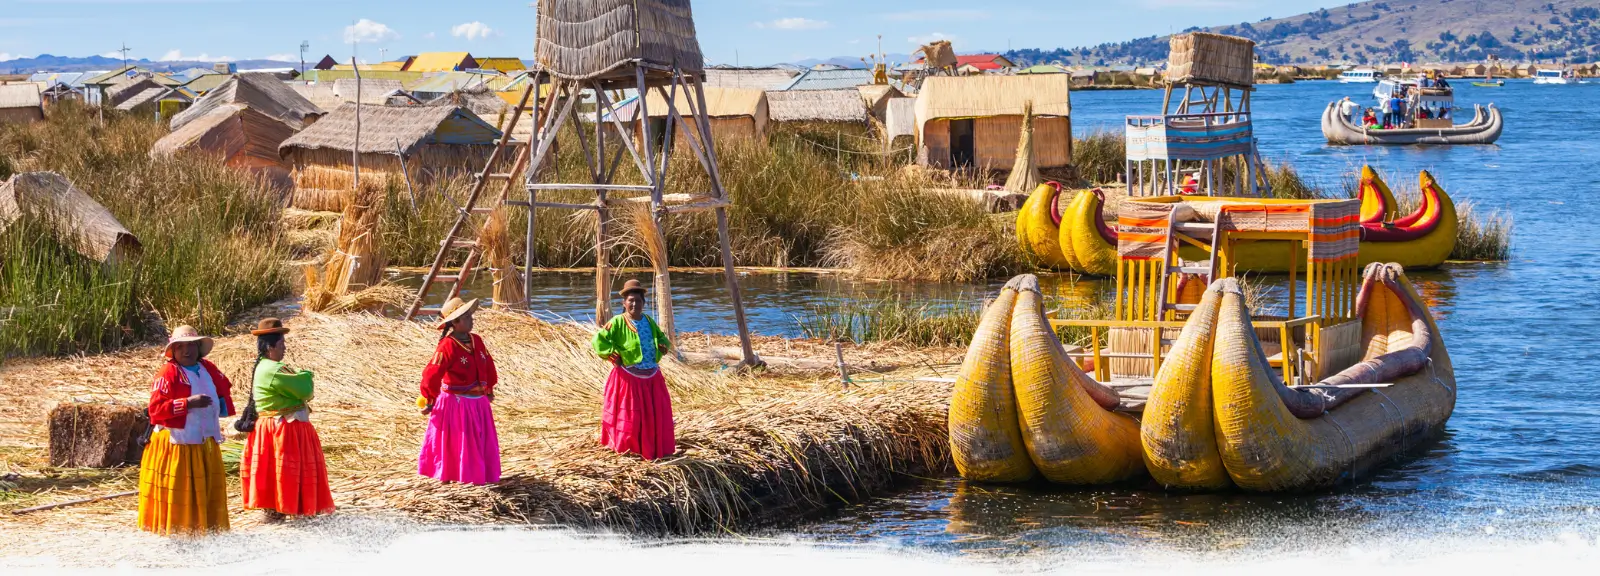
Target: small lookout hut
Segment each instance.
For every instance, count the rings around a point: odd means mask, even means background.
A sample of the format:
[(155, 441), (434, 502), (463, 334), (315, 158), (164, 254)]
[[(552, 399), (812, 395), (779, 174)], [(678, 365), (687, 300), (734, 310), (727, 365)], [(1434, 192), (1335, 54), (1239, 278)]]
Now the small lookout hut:
[(1061, 168), (1071, 164), (1070, 78), (1064, 74), (1010, 76), (930, 76), (925, 81), (915, 103), (918, 156), (920, 164), (945, 169), (972, 168), (1009, 171), (1015, 163), (1026, 107), (1032, 103), (1034, 162), (1039, 169)]
[(361, 107), (358, 132), (357, 104), (345, 104), (310, 127), (287, 139), (279, 147), (280, 154), (291, 167), (296, 188), (295, 205), (314, 210), (310, 204), (326, 204), (318, 198), (337, 197), (338, 192), (354, 187), (356, 178), (377, 179), (387, 185), (390, 178), (402, 180), (408, 175), (413, 183), (420, 184), (469, 172), (485, 164), (500, 132), (465, 108), (446, 106)]
[(1156, 116), (1127, 116), (1125, 123), (1125, 169), (1131, 195), (1216, 194), (1226, 191), (1233, 195), (1258, 195), (1257, 168), (1259, 161), (1252, 126), (1250, 96), (1254, 88), (1254, 42), (1246, 38), (1196, 32), (1172, 36), (1162, 115)]

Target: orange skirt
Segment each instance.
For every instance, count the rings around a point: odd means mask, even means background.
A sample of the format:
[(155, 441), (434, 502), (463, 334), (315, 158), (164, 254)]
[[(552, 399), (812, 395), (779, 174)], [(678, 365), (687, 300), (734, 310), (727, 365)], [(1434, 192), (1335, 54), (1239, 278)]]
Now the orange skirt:
[(288, 515), (313, 515), (333, 512), (335, 508), (327, 477), (327, 470), (319, 436), (310, 423), (273, 417), (260, 418), (248, 438), (241, 460), (240, 475), (244, 507), (250, 509), (270, 509)]
[(225, 474), (219, 446), (211, 438), (199, 445), (177, 445), (170, 442), (170, 431), (163, 429), (153, 433), (141, 459), (137, 520), (141, 529), (163, 535), (195, 535), (229, 530), (229, 525)]

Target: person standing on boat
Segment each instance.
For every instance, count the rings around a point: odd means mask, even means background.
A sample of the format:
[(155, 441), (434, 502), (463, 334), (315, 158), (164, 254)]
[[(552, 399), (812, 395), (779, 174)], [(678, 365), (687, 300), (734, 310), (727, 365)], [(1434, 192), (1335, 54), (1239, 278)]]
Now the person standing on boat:
[(214, 347), (214, 341), (190, 326), (184, 325), (174, 329), (163, 353), (166, 361), (154, 379), (148, 409), (153, 431), (142, 455), (139, 476), (137, 521), (142, 530), (164, 535), (196, 535), (229, 530), (226, 476), (219, 446), (225, 440), (219, 419), (235, 414), (230, 382), (214, 364), (204, 359)]
[(277, 318), (261, 319), (251, 334), (257, 337), (258, 358), (254, 370), (252, 400), (258, 418), (250, 427), (239, 471), (245, 509), (260, 509), (268, 522), (277, 522), (285, 516), (304, 516), (331, 513), (335, 508), (329, 485), (325, 460), (319, 435), (309, 421), (310, 403), (314, 396), (313, 372), (292, 368), (286, 362), (286, 336), (290, 330)]
[(1358, 104), (1351, 100), (1350, 96), (1346, 96), (1340, 101), (1339, 108), (1340, 112), (1344, 117), (1349, 119), (1353, 124), (1361, 120), (1359, 115), (1361, 108)]
[(604, 385), (600, 442), (618, 453), (634, 453), (649, 461), (676, 453), (674, 422), (670, 397), (657, 361), (672, 347), (670, 340), (644, 311), (646, 291), (638, 280), (629, 279), (620, 291), (624, 301), (624, 314), (613, 318), (593, 339), (593, 347), (597, 355), (614, 365)]
[(466, 303), (459, 298), (452, 298), (441, 307), (441, 320), (437, 327), (441, 334), (434, 356), (424, 370), (418, 405), (429, 418), (418, 466), (419, 473), (442, 481), (481, 484), (497, 483), (501, 478), (500, 448), (491, 405), (498, 378), (494, 360), (481, 337), (473, 332), (474, 323), (473, 314), (478, 306), (478, 299)]

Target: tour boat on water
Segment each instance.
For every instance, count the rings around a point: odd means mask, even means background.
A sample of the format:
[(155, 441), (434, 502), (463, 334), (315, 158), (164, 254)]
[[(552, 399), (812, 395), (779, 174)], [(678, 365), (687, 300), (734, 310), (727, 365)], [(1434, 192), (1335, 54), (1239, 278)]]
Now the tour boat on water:
[(1338, 78), (1341, 83), (1373, 83), (1378, 81), (1381, 75), (1377, 70), (1363, 68), (1350, 70), (1341, 73)]

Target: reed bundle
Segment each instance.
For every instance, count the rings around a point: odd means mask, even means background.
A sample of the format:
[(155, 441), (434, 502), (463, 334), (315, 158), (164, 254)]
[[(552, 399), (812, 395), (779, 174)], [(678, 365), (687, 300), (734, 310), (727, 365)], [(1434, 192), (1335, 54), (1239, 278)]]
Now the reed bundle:
[[(831, 373), (772, 372), (760, 376), (666, 362), (665, 371), (676, 417), (679, 454), (652, 462), (608, 451), (596, 443), (604, 379), (610, 367), (589, 350), (592, 327), (551, 323), (490, 309), (478, 313), (477, 329), (495, 355), (500, 379), (494, 407), (503, 455), (504, 481), (492, 487), (442, 483), (416, 475), (415, 458), (427, 420), (415, 410), (416, 379), (438, 343), (438, 334), (425, 325), (364, 314), (332, 316), (309, 312), (290, 319), (290, 362), (317, 373), (314, 422), (322, 438), (336, 499), (343, 514), (366, 509), (398, 510), (423, 521), (558, 523), (644, 534), (703, 533), (787, 522), (868, 496), (912, 474), (942, 473), (948, 465), (945, 424), (947, 383), (865, 383), (842, 393)], [(77, 395), (136, 402), (149, 396), (146, 376), (160, 365), (158, 349), (149, 346), (113, 355), (10, 363), (0, 370), (0, 405), (17, 408), (18, 418), (0, 419), (0, 439), (13, 446), (40, 445), (44, 436), (41, 423), (50, 403)], [(255, 350), (252, 336), (220, 337), (210, 358), (238, 385), (247, 381)], [(90, 524), (125, 523), (134, 503), (125, 499), (69, 509)], [(760, 337), (756, 346), (765, 356), (805, 353), (831, 358), (831, 345)], [(863, 347), (901, 362), (929, 358), (928, 350), (877, 346)], [(695, 343), (730, 346), (732, 337), (685, 335)], [(40, 379), (64, 381), (40, 394)], [(901, 379), (927, 371), (890, 373)]]
[(499, 206), (489, 215), (480, 231), (478, 241), (483, 253), (483, 261), (489, 267), (493, 280), (493, 299), (496, 305), (513, 309), (525, 309), (527, 305), (522, 278), (513, 259), (513, 248), (508, 232), (508, 217), (504, 206)]
[(334, 311), (329, 307), (338, 302), (349, 305), (363, 301), (374, 303), (389, 303), (388, 297), (382, 291), (369, 294), (353, 302), (343, 297), (381, 285), (386, 264), (382, 247), (379, 217), (383, 213), (384, 188), (376, 183), (364, 181), (359, 187), (346, 191), (343, 202), (344, 210), (339, 221), (336, 245), (326, 256), (323, 273), (319, 276), (313, 269), (306, 269), (307, 291), (303, 305), (308, 309), (315, 311)]
[(1004, 186), (1005, 189), (1016, 193), (1027, 194), (1033, 191), (1042, 180), (1036, 160), (1033, 145), (1033, 128), (1034, 118), (1032, 101), (1028, 101), (1024, 106), (1022, 124), (1016, 154), (1016, 160)]

